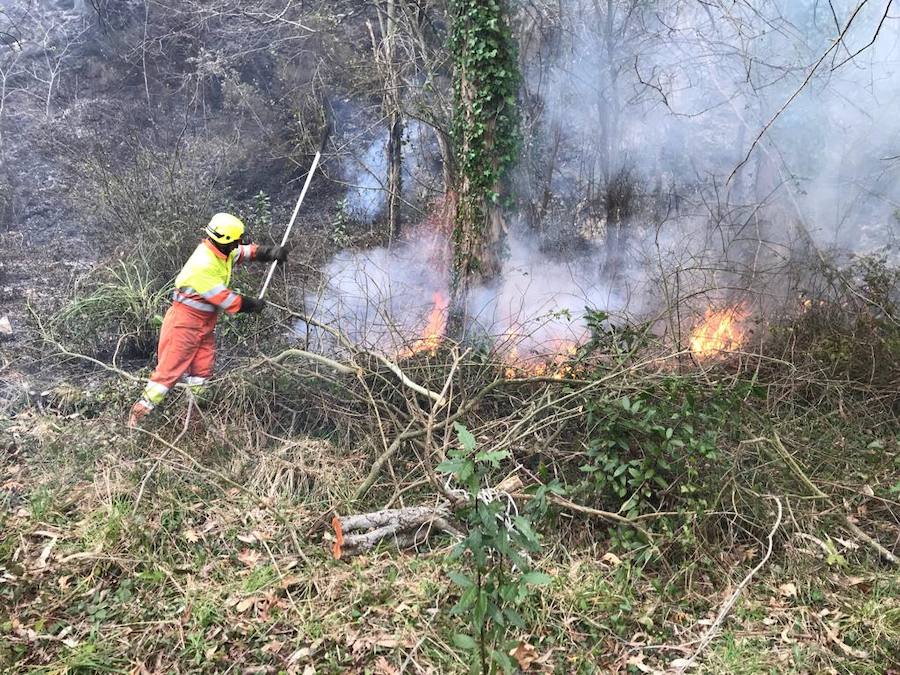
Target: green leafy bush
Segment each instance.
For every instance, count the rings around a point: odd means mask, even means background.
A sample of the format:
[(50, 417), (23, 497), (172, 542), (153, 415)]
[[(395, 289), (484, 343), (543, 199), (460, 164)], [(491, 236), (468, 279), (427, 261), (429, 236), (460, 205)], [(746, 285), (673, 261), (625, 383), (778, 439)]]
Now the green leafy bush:
[(716, 465), (719, 458), (718, 445), (721, 435), (727, 431), (733, 411), (740, 402), (740, 392), (722, 385), (703, 389), (692, 379), (673, 374), (630, 396), (604, 395), (586, 400), (584, 404), (587, 417), (587, 447), (580, 470), (585, 476), (574, 489), (583, 498), (629, 517), (661, 508), (705, 508), (711, 480), (721, 472)]

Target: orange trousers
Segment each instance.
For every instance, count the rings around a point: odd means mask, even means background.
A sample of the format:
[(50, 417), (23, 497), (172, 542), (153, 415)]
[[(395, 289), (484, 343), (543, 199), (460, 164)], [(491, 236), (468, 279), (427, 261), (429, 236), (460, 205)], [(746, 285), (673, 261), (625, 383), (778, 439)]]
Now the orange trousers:
[(158, 347), (158, 364), (144, 392), (144, 398), (154, 405), (159, 404), (170, 390), (181, 377), (186, 375), (196, 380), (193, 384), (200, 384), (212, 375), (215, 361), (215, 340), (214, 331), (218, 318), (218, 313), (198, 311), (176, 301), (168, 310), (162, 325)]

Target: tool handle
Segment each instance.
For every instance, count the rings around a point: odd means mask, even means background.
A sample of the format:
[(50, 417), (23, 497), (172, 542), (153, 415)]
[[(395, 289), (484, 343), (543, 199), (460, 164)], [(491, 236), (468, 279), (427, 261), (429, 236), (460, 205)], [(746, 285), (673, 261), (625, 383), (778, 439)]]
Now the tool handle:
[[(294, 210), (288, 226), (284, 234), (281, 244), (283, 247), (287, 242), (289, 237), (298, 213), (306, 194), (321, 157), (321, 150), (315, 156), (304, 185)], [(263, 299), (275, 271), (278, 261), (271, 262), (266, 278), (259, 295), (259, 299)]]

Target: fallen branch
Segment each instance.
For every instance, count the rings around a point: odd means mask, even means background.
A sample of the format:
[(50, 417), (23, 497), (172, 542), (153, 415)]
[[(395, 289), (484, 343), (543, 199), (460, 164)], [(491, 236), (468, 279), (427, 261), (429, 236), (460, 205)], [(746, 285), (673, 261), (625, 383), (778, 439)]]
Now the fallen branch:
[(462, 533), (449, 522), (450, 511), (444, 504), (433, 507), (409, 507), (398, 509), (387, 509), (375, 512), (340, 517), (336, 515), (332, 520), (332, 526), (335, 532), (332, 553), (336, 560), (352, 555), (360, 554), (373, 548), (383, 541), (392, 540), (401, 548), (424, 542), (432, 532), (437, 531), (461, 537)]
[(773, 437), (771, 443), (784, 463), (801, 482), (818, 498), (824, 500), (834, 511), (841, 511), (842, 519), (846, 527), (855, 535), (887, 561), (895, 565), (900, 565), (900, 558), (888, 550), (870, 535), (865, 532), (855, 523), (851, 519), (850, 515), (838, 508), (832, 501), (829, 496), (811, 481), (794, 458), (785, 447), (777, 433), (773, 431)]
[(269, 302), (269, 305), (292, 316), (312, 326), (324, 330), (334, 337), (347, 350), (356, 354), (364, 354), (376, 360), (389, 369), (400, 381), (403, 385), (416, 392), (431, 399), (440, 406), (445, 405), (445, 400), (441, 395), (426, 388), (415, 382), (406, 375), (398, 365), (384, 356), (376, 352), (363, 349), (351, 341), (338, 330), (320, 322), (307, 315), (277, 304)]
[(281, 362), (289, 358), (302, 358), (320, 363), (343, 374), (361, 374), (360, 368), (344, 364), (319, 354), (299, 349), (286, 349), (274, 357), (262, 357), (262, 362), (266, 363), (281, 364)]
[(389, 460), (398, 449), (404, 440), (410, 437), (409, 431), (412, 426), (413, 422), (411, 421), (403, 432), (397, 435), (393, 441), (375, 461), (372, 465), (368, 474), (364, 481), (359, 487), (354, 495), (354, 501), (361, 499), (368, 491), (376, 481), (384, 464)]
[[(411, 428), (414, 420), (410, 422), (405, 431), (398, 436), (374, 463), (369, 474), (354, 496), (354, 500), (360, 500), (374, 483), (383, 465), (397, 450), (403, 441), (417, 440), (434, 432), (448, 427), (463, 417), (477, 407), (484, 397), (505, 381), (497, 379), (472, 396), (454, 412), (439, 422), (427, 423), (416, 429)], [(447, 396), (447, 383), (441, 396)], [(432, 409), (433, 413), (440, 406), (436, 406)], [(447, 382), (452, 380), (448, 377)]]
[[(348, 365), (319, 354), (299, 349), (287, 349), (273, 357), (262, 357), (256, 364), (265, 363), (279, 364), (290, 357), (302, 358), (320, 363), (343, 374), (354, 374), (360, 377), (364, 372), (360, 367)], [(397, 364), (377, 353), (359, 349), (353, 346), (354, 351), (374, 358), (390, 370), (400, 381), (405, 386), (419, 394), (428, 397), (439, 406), (445, 405), (446, 401), (441, 395), (418, 384), (408, 377)], [(133, 382), (144, 383), (147, 378), (139, 378), (114, 366), (92, 357), (69, 350), (60, 343), (52, 339), (45, 333), (44, 340), (54, 346), (60, 354), (67, 357), (80, 359), (107, 370)], [(271, 303), (269, 303), (304, 320), (308, 320), (313, 325), (324, 328), (324, 326), (303, 315)], [(176, 382), (175, 388), (189, 388), (184, 382)], [(344, 337), (341, 342), (346, 346), (352, 346)], [(331, 334), (338, 334), (332, 329), (328, 329)]]
[[(631, 519), (616, 513), (607, 511), (600, 510), (577, 504), (555, 494), (549, 494), (545, 497), (548, 501), (564, 509), (597, 517), (615, 523), (621, 524), (633, 528), (642, 534), (646, 538), (648, 542), (652, 542), (652, 534), (639, 524), (636, 519)], [(514, 493), (512, 497), (526, 501), (534, 499), (534, 495), (523, 493)]]
[[(422, 463), (430, 480), (438, 490), (454, 507), (459, 505), (459, 497), (450, 490), (438, 477), (434, 469), (432, 457), (432, 452), (434, 445), (435, 418), (442, 405), (436, 402), (430, 410), (424, 425), (426, 433), (423, 449)], [(454, 362), (447, 376), (441, 392), (441, 398), (445, 399), (448, 395), (453, 381), (453, 377), (463, 357), (469, 354), (469, 349), (461, 355), (454, 349)], [(447, 447), (450, 441), (450, 436), (445, 434), (440, 455), (441, 461), (446, 457)]]
[(398, 377), (402, 384), (416, 392), (433, 400), (439, 407), (445, 405), (446, 401), (441, 395), (426, 388), (416, 383), (404, 374), (399, 366), (385, 357), (374, 352), (366, 352), (380, 362)]

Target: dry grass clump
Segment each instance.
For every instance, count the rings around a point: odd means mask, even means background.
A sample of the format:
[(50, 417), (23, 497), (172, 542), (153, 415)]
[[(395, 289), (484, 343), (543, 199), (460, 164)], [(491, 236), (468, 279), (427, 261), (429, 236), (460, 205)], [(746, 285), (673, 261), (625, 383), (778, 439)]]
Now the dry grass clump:
[(98, 269), (95, 273), (84, 278), (74, 290), (72, 300), (61, 309), (46, 326), (46, 330), (56, 338), (89, 355), (98, 355), (115, 363), (118, 358), (132, 356), (147, 357), (155, 351), (161, 317), (170, 295), (169, 280), (158, 276), (138, 260), (126, 260)]
[(338, 447), (326, 440), (311, 438), (301, 438), (287, 441), (274, 448), (250, 448), (234, 459), (234, 473), (249, 490), (272, 499), (328, 505), (342, 504), (349, 501), (356, 486), (363, 479), (366, 454), (361, 452), (350, 452)]
[(801, 385), (810, 385), (813, 389), (833, 383), (845, 385), (848, 391), (893, 390), (900, 371), (900, 269), (890, 265), (882, 258), (863, 256), (844, 268), (823, 263), (811, 271), (807, 286), (798, 301), (798, 307), (783, 318), (772, 322), (765, 348), (767, 355), (779, 361)]

